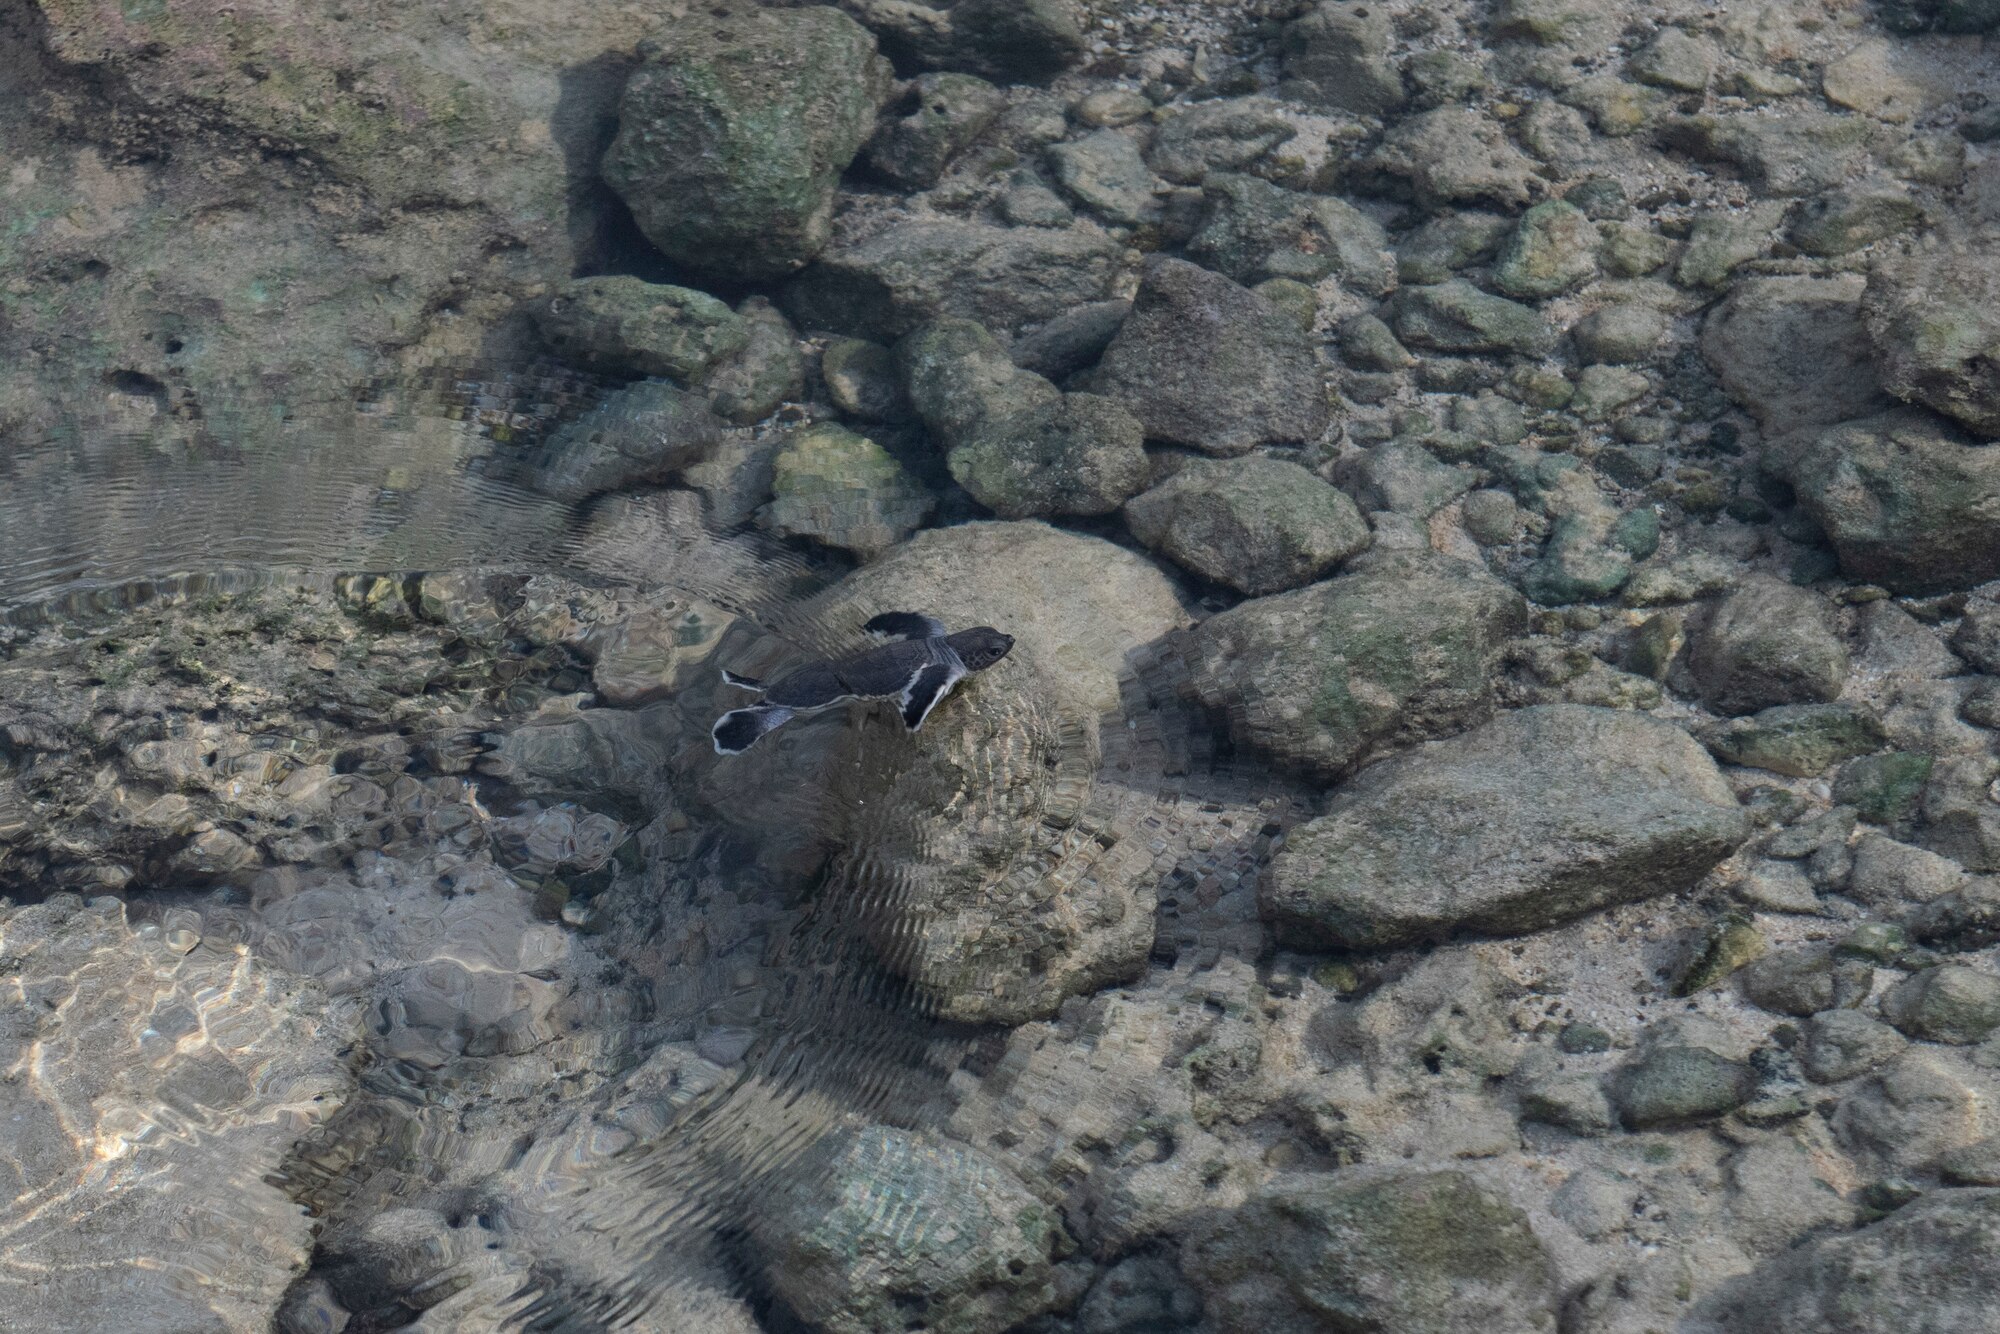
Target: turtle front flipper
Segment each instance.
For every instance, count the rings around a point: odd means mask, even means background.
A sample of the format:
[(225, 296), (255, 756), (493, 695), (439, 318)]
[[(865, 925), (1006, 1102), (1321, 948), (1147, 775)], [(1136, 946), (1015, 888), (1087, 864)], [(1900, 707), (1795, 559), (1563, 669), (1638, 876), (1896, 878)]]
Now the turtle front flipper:
[(939, 662), (924, 666), (903, 690), (899, 702), (901, 715), (908, 731), (914, 732), (920, 728), (928, 715), (964, 675), (963, 671)]
[(943, 623), (935, 618), (924, 614), (908, 612), (887, 612), (876, 615), (864, 624), (863, 630), (870, 634), (892, 639), (919, 640), (944, 636), (947, 632)]

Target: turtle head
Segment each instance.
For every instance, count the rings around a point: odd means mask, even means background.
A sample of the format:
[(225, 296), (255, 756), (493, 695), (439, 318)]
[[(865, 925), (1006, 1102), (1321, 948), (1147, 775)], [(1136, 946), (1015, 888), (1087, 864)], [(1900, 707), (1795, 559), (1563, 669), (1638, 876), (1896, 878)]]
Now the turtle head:
[(1008, 655), (1015, 643), (1012, 637), (990, 627), (981, 626), (958, 632), (947, 637), (947, 642), (970, 672), (983, 671)]

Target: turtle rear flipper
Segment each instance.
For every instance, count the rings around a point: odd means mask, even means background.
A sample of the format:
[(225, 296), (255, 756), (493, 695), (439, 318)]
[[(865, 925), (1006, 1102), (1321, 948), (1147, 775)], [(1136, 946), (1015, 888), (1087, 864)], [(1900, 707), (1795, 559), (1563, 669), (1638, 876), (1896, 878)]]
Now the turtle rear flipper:
[(741, 689), (761, 694), (766, 690), (766, 684), (761, 680), (722, 669), (722, 676), (726, 684)]
[(769, 705), (755, 705), (725, 713), (712, 728), (712, 735), (715, 752), (722, 755), (742, 754), (763, 736), (781, 726), (795, 716), (791, 709)]

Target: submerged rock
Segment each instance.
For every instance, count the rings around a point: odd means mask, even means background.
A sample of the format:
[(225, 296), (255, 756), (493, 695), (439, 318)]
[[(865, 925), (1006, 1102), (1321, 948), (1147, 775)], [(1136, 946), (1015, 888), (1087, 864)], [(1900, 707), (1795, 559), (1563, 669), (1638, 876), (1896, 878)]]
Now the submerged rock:
[(1969, 587), (2000, 577), (2000, 449), (1970, 443), (1940, 419), (1918, 411), (1900, 410), (1831, 427), (1807, 445), (1788, 469), (1802, 507), (1825, 532), (1848, 576), (1879, 583), (1896, 592), (1918, 593)]
[(998, 1163), (976, 1149), (922, 1134), (879, 1126), (836, 1131), (787, 1169), (783, 1183), (765, 1195), (749, 1232), (750, 1246), (767, 1284), (798, 1318), (832, 1334), (902, 1334), (913, 1311), (922, 1311), (925, 1328), (960, 1334), (998, 1334), (1052, 1308), (1063, 1299), (1054, 1264), (1073, 1247), (1058, 1213), (1044, 1205)]
[(1691, 641), (1690, 663), (1707, 701), (1722, 713), (1743, 714), (1778, 705), (1831, 701), (1841, 693), (1849, 665), (1848, 654), (1833, 628), (1825, 599), (1817, 593), (1769, 578), (1749, 580), (1718, 603), (1697, 627)]
[(1687, 1334), (1757, 1334), (1778, 1330), (1836, 1330), (1843, 1334), (1909, 1334), (1913, 1331), (1989, 1334), (2000, 1330), (2000, 1315), (1990, 1297), (2000, 1279), (2000, 1189), (1945, 1189), (1932, 1192), (1861, 1231), (1820, 1238), (1777, 1256), (1703, 1300), (1685, 1321)]
[(885, 117), (863, 151), (866, 165), (874, 174), (904, 188), (920, 190), (935, 185), (953, 158), (976, 138), (1006, 107), (1006, 94), (984, 80), (967, 74), (925, 74), (911, 83), (898, 101), (886, 109)]
[(1102, 233), (1083, 228), (1001, 227), (971, 222), (914, 220), (899, 222), (856, 242), (836, 244), (785, 288), (782, 301), (800, 326), (880, 339), (897, 338), (933, 317), (968, 318), (1003, 332), (1056, 317), (1076, 306), (1104, 299), (1122, 262), (1123, 247)]
[(545, 338), (578, 365), (615, 374), (672, 379), (684, 386), (703, 374), (713, 363), (741, 352), (750, 343), (746, 323), (722, 302), (700, 291), (625, 276), (582, 278), (566, 284), (534, 311), (537, 324)]
[(1183, 1265), (1202, 1293), (1209, 1316), (1226, 1329), (1380, 1329), (1406, 1334), (1458, 1334), (1476, 1329), (1494, 1334), (1552, 1334), (1560, 1288), (1555, 1266), (1521, 1209), (1467, 1171), (1360, 1167), (1320, 1176), (1279, 1178), (1239, 1208), (1206, 1221), (1183, 1246)]
[(1295, 831), (1274, 863), (1262, 903), (1283, 938), (1376, 950), (1441, 937), (1460, 930), (1509, 935), (1539, 930), (1606, 906), (1688, 888), (1737, 847), (1749, 823), (1712, 760), (1677, 727), (1626, 711), (1565, 704), (1533, 707), (1507, 714), (1466, 735), (1433, 742), (1368, 769), (1340, 789), (1326, 814)]
[(1365, 520), (1348, 496), (1295, 463), (1254, 455), (1233, 461), (1193, 460), (1166, 481), (1125, 503), (1126, 523), (1141, 542), (1189, 569), (1254, 596), (1280, 592), (1311, 581), (1367, 546), (1372, 537)]
[(1403, 288), (1390, 300), (1388, 320), (1396, 333), (1409, 346), (1448, 352), (1514, 352), (1526, 355), (1543, 355), (1554, 349), (1556, 333), (1536, 309), (1483, 291), (1460, 278), (1431, 285)]
[(1124, 401), (1143, 424), (1148, 438), (1187, 446), (1217, 456), (1239, 455), (1264, 442), (1314, 442), (1326, 429), (1331, 419), (1313, 338), (1267, 300), (1220, 275), (1179, 260), (1156, 257), (1148, 261), (1132, 310), (1107, 348), (1088, 384), (1094, 391)]
[(999, 341), (975, 322), (946, 319), (926, 324), (899, 342), (894, 352), (912, 404), (946, 449), (951, 475), (978, 501), (1006, 518), (1109, 513), (1144, 485), (1148, 471), (1141, 425), (1120, 401), (1088, 393), (1063, 393), (1041, 375), (1019, 368)]
[(1749, 1066), (1702, 1047), (1669, 1045), (1653, 1047), (1616, 1073), (1609, 1082), (1614, 1104), (1627, 1129), (1638, 1130), (1679, 1127), (1720, 1116), (1748, 1102), (1756, 1085), (1755, 1073)]
[(663, 36), (647, 45), (620, 101), (618, 133), (605, 153), (602, 174), (629, 206), (641, 230), (668, 258), (691, 269), (747, 281), (764, 281), (794, 272), (829, 241), (835, 183), (873, 131), (877, 109), (888, 94), (889, 71), (867, 31), (828, 5), (768, 9), (727, 0), (708, 8), (699, 21), (669, 25)]
[(801, 619), (850, 632), (877, 613), (921, 608), (953, 625), (992, 624), (1017, 638), (1012, 654), (952, 694), (917, 734), (886, 718), (852, 724), (841, 712), (794, 722), (757, 749), (709, 771), (703, 799), (730, 821), (763, 837), (803, 825), (829, 856), (818, 898), (837, 905), (886, 967), (913, 983), (940, 1017), (971, 1023), (1015, 1023), (1053, 1013), (1066, 997), (1093, 992), (1142, 968), (1152, 945), (1157, 853), (1128, 838), (1106, 847), (1096, 837), (1125, 789), (1098, 773), (1107, 749), (1126, 742), (1100, 735), (1099, 720), (1119, 707), (1128, 658), (1186, 622), (1172, 583), (1151, 561), (1111, 544), (1031, 522), (986, 522), (921, 532), (807, 604)]
[(820, 424), (792, 432), (773, 458), (773, 500), (759, 512), (758, 523), (781, 536), (804, 536), (867, 558), (899, 542), (924, 522), (935, 507), (935, 498), (876, 442), (837, 425)]
[(1491, 707), (1493, 677), (1505, 642), (1526, 628), (1526, 607), (1518, 594), (1479, 568), (1422, 552), (1371, 553), (1366, 568), (1290, 593), (1254, 599), (1204, 622), (1191, 634), (1192, 684), (1204, 705), (1227, 714), (1232, 736), (1285, 765), (1324, 777), (1339, 776), (1380, 744), (1437, 736), (1481, 720)]
[(904, 68), (963, 71), (1005, 82), (1044, 79), (1061, 71), (1083, 56), (1082, 17), (1072, 0), (954, 0), (948, 5), (912, 4), (897, 0), (844, 0), (844, 6), (879, 36), (885, 50)]
[(1977, 249), (1962, 243), (1933, 246), (1878, 264), (1869, 276), (1863, 306), (1885, 385), (1899, 397), (1931, 406), (1984, 438), (2000, 434), (2000, 302), (2000, 264), (1992, 247)]
[(1883, 391), (1859, 310), (1864, 280), (1857, 274), (1824, 278), (1789, 276), (1755, 278), (1740, 282), (1706, 320), (1701, 337), (1702, 354), (1728, 391), (1773, 434), (1827, 425), (1881, 410), (1892, 402)]
[(661, 381), (645, 381), (609, 395), (584, 415), (558, 429), (526, 463), (534, 487), (560, 500), (573, 501), (643, 483), (660, 481), (702, 458), (721, 438), (721, 424), (702, 397)]

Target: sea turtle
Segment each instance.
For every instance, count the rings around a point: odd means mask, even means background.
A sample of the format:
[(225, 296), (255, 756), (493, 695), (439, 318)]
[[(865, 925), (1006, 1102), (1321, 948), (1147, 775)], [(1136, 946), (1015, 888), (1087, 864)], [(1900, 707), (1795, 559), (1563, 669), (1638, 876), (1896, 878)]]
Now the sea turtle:
[(895, 700), (907, 730), (916, 731), (939, 702), (969, 673), (982, 671), (1003, 659), (1013, 648), (1014, 638), (985, 625), (950, 634), (934, 616), (892, 611), (872, 617), (863, 627), (867, 632), (896, 641), (860, 653), (806, 665), (768, 684), (724, 669), (726, 683), (762, 696), (759, 703), (724, 713), (712, 730), (715, 751), (723, 755), (741, 754), (764, 735), (800, 714), (815, 713), (853, 699)]

